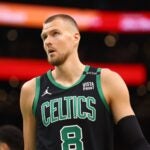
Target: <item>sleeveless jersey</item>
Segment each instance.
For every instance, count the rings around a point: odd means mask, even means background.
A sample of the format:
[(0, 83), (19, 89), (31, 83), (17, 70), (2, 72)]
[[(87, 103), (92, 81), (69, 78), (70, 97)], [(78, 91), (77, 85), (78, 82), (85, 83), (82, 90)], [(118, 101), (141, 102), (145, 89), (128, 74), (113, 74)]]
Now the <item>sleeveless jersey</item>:
[(35, 115), (37, 123), (36, 150), (113, 150), (113, 126), (114, 126), (109, 108), (103, 94), (101, 86), (100, 74), (101, 70), (100, 68), (97, 69), (86, 65), (84, 72), (78, 81), (70, 87), (66, 87), (58, 83), (54, 80), (50, 70), (45, 74), (41, 76), (36, 78), (36, 93), (35, 98), (33, 104), (33, 112)]

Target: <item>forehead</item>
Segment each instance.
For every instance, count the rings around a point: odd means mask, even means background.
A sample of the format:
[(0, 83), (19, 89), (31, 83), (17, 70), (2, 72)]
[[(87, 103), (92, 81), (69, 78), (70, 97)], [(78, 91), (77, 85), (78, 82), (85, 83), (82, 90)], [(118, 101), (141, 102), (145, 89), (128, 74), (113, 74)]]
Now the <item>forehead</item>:
[(44, 22), (42, 31), (48, 31), (46, 30), (50, 31), (48, 30), (59, 29), (64, 29), (66, 25), (65, 21), (62, 19), (56, 19), (52, 21), (51, 22), (45, 23)]

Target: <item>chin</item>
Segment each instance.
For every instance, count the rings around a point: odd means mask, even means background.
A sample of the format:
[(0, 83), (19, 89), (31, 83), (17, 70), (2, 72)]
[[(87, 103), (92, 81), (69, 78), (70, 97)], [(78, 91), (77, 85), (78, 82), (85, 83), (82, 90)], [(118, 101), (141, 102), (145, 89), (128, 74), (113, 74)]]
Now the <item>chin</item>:
[(57, 60), (48, 60), (49, 64), (53, 65), (54, 66), (58, 66), (62, 64), (63, 63)]
[(59, 66), (63, 64), (66, 60), (66, 57), (56, 57), (58, 58), (54, 57), (48, 57), (48, 61), (51, 65), (55, 66)]

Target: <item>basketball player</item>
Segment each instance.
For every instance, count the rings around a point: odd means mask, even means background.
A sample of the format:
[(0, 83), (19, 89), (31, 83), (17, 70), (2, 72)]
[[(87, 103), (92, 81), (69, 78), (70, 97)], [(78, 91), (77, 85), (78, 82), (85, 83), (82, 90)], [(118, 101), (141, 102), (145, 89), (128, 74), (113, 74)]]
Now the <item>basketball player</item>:
[(22, 131), (18, 128), (12, 125), (4, 125), (0, 127), (0, 150), (23, 150), (23, 138)]
[(113, 150), (113, 129), (115, 124), (120, 134), (129, 146), (129, 150), (150, 150), (150, 148), (140, 129), (138, 122), (132, 109), (130, 103), (128, 90), (126, 85), (122, 79), (117, 73), (110, 70), (109, 69), (95, 68), (86, 65), (81, 62), (78, 56), (78, 49), (80, 38), (79, 30), (77, 24), (73, 18), (64, 14), (59, 14), (47, 18), (44, 23), (41, 35), (44, 47), (49, 63), (54, 66), (54, 69), (49, 71), (41, 76), (34, 78), (27, 82), (22, 86), (21, 93), (20, 103), (23, 119), (25, 150)]

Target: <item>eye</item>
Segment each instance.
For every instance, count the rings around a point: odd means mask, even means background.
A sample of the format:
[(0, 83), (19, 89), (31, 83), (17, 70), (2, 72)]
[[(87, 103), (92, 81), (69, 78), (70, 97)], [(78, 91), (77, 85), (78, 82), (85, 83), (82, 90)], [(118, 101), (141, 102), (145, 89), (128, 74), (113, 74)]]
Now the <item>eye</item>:
[(47, 34), (45, 33), (41, 33), (41, 38), (43, 41), (47, 38)]
[(55, 31), (51, 34), (54, 36), (56, 36), (60, 34), (60, 33), (61, 32)]
[(42, 40), (45, 40), (47, 37), (47, 35), (43, 35), (42, 38)]

